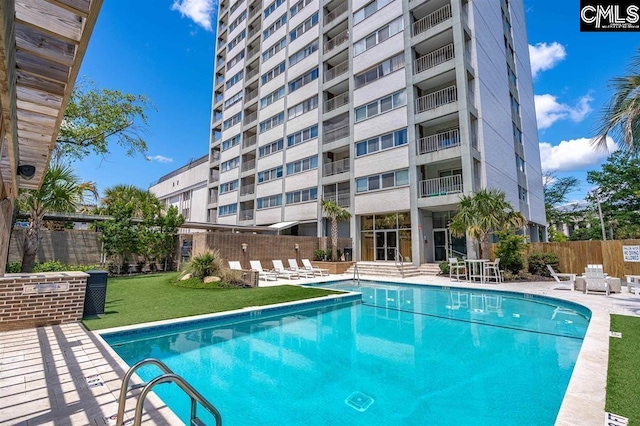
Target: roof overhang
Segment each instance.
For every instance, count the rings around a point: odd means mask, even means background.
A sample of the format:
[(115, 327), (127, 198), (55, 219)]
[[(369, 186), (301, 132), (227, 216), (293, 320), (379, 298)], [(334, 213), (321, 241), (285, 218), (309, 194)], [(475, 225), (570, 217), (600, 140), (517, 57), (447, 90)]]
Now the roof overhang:
[[(18, 188), (39, 189), (46, 172), (62, 119), (103, 0), (0, 0), (0, 99), (2, 118), (0, 123), (5, 136), (0, 142), (0, 170), (3, 181), (16, 195)], [(35, 165), (35, 174), (29, 181), (17, 175), (18, 165)]]

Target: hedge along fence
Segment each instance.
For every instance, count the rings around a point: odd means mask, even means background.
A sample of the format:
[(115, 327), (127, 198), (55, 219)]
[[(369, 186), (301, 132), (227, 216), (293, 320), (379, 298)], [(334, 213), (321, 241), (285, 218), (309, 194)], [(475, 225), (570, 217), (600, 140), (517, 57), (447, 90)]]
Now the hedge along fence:
[[(525, 257), (534, 252), (545, 252), (554, 253), (559, 259), (561, 272), (582, 274), (587, 264), (602, 264), (606, 273), (614, 277), (618, 277), (624, 280), (626, 275), (640, 275), (640, 262), (624, 262), (622, 248), (624, 246), (640, 246), (640, 239), (631, 240), (587, 241), (552, 242), (548, 243), (532, 243), (528, 245)], [(492, 251), (496, 250), (493, 244)]]

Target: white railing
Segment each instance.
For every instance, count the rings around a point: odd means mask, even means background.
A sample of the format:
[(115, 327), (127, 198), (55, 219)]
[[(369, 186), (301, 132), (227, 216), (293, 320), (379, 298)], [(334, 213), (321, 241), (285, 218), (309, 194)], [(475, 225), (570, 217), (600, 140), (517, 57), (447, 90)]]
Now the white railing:
[(331, 130), (324, 132), (323, 137), (323, 143), (328, 143), (350, 136), (350, 129), (349, 124), (341, 127)]
[(457, 93), (456, 86), (454, 85), (443, 89), (439, 90), (416, 99), (416, 113), (420, 113), (429, 110), (457, 101)]
[(257, 66), (256, 68), (252, 70), (247, 72), (245, 76), (245, 81), (248, 81), (259, 73), (259, 69)]
[(333, 110), (349, 103), (349, 95), (348, 91), (338, 95), (324, 102), (324, 113), (329, 112)]
[(249, 195), (251, 195), (255, 193), (255, 184), (249, 184), (247, 185), (243, 185), (240, 189), (240, 196)]
[(343, 192), (345, 193), (340, 193), (333, 195), (324, 196), (324, 200), (332, 201), (342, 207), (349, 207), (350, 205), (350, 193), (348, 192)]
[(258, 88), (255, 89), (247, 93), (245, 97), (245, 102), (247, 102), (257, 97), (259, 90)]
[(341, 75), (346, 73), (349, 69), (349, 61), (348, 59), (338, 64), (334, 67), (324, 72), (324, 82), (327, 82)]
[(419, 185), (420, 197), (427, 197), (440, 196), (455, 193), (461, 193), (463, 188), (462, 181), (462, 175), (454, 175), (421, 181)]
[(350, 171), (350, 161), (349, 157), (344, 159), (325, 164), (324, 167), (324, 176), (329, 176)]
[(326, 53), (332, 50), (349, 39), (349, 34), (348, 29), (343, 31), (331, 39), (326, 42), (324, 46), (324, 52)]
[(415, 60), (413, 68), (414, 74), (417, 74), (424, 71), (446, 62), (454, 58), (454, 47), (452, 43), (429, 53)]
[(243, 172), (254, 169), (255, 167), (255, 159), (250, 159), (252, 160), (243, 160), (241, 168), (242, 173)]
[(248, 115), (245, 115), (243, 122), (245, 125), (257, 120), (257, 111), (254, 112)]
[(451, 7), (450, 4), (447, 4), (414, 23), (413, 26), (413, 35), (415, 36), (427, 30), (452, 17)]
[(348, 2), (345, 1), (345, 2), (340, 5), (330, 12), (325, 15), (324, 20), (324, 25), (328, 24), (334, 20), (339, 16), (348, 10)]
[(256, 54), (261, 51), (260, 45), (247, 51), (246, 55), (246, 59), (247, 61), (253, 57)]
[(210, 170), (209, 179), (211, 182), (220, 180), (219, 179), (219, 171), (215, 169), (212, 169)]
[(423, 154), (442, 150), (455, 147), (460, 145), (460, 137), (459, 128), (453, 129), (431, 135), (417, 140), (417, 150), (419, 154)]
[(254, 210), (250, 209), (252, 210), (241, 210), (239, 213), (239, 220), (244, 221), (249, 220), (253, 220), (254, 216)]
[(257, 137), (258, 136), (254, 135), (243, 139), (242, 147), (245, 148), (255, 145), (257, 138)]

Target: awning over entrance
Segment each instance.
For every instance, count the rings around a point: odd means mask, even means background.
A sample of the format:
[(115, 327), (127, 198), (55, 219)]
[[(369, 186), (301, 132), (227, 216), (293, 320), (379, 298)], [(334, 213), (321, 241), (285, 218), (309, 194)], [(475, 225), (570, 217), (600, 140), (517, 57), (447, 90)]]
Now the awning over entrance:
[(288, 222), (281, 222), (268, 226), (270, 228), (276, 231), (278, 235), (282, 231), (291, 228), (299, 223), (298, 221), (290, 221)]

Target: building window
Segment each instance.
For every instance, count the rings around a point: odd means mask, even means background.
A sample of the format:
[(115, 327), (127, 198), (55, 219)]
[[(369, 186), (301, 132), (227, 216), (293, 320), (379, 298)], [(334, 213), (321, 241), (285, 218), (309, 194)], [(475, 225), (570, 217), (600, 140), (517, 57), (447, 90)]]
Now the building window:
[(244, 59), (245, 55), (245, 51), (243, 50), (230, 60), (228, 62), (226, 66), (226, 70), (228, 71), (229, 70), (235, 65), (243, 59)]
[(222, 151), (228, 150), (229, 149), (234, 146), (238, 145), (240, 142), (240, 136), (239, 134), (222, 142)]
[(240, 91), (224, 102), (224, 108), (226, 109), (232, 105), (240, 101), (240, 99), (241, 101), (243, 96), (242, 91)]
[(355, 89), (359, 88), (371, 83), (404, 67), (404, 52), (401, 53), (380, 63), (373, 67), (359, 74), (355, 75)]
[(289, 93), (293, 92), (297, 90), (303, 86), (317, 79), (319, 74), (318, 72), (318, 68), (314, 68), (296, 79), (289, 83)]
[(277, 207), (282, 205), (282, 197), (281, 193), (276, 195), (259, 198), (256, 201), (258, 210), (270, 208)]
[(225, 130), (237, 124), (241, 121), (241, 117), (242, 113), (240, 111), (239, 113), (224, 121), (223, 124), (223, 129)]
[(238, 189), (238, 180), (232, 180), (234, 181), (227, 182), (220, 185), (219, 189), (219, 193), (221, 194), (230, 192), (235, 191)]
[(242, 41), (246, 36), (246, 30), (242, 30), (240, 34), (233, 39), (233, 40), (228, 43), (228, 50), (230, 51), (232, 49)]
[(368, 50), (387, 39), (403, 30), (403, 17), (401, 16), (382, 27), (373, 33), (358, 41), (354, 45), (354, 57)]
[(289, 147), (309, 141), (318, 137), (318, 127), (319, 126), (315, 125), (308, 128), (288, 136), (287, 137), (287, 146)]
[(265, 40), (269, 37), (280, 28), (286, 24), (287, 20), (287, 14), (285, 13), (279, 18), (271, 25), (265, 30), (263, 32), (263, 40)]
[(377, 11), (391, 2), (391, 0), (375, 0), (366, 4), (365, 6), (354, 13), (354, 25), (362, 21)]
[(355, 119), (356, 123), (389, 111), (404, 105), (406, 105), (406, 94), (404, 90), (394, 94), (381, 98), (361, 107), (355, 108)]
[(286, 1), (284, 0), (276, 0), (264, 9), (264, 18), (266, 18), (272, 13), (281, 5)]
[(520, 172), (525, 173), (525, 161), (517, 154), (515, 155), (516, 159), (516, 162), (517, 168)]
[(293, 31), (290, 32), (290, 41), (293, 41), (312, 28), (318, 24), (318, 12), (316, 12), (302, 23), (296, 27)]
[(218, 211), (218, 215), (220, 216), (224, 216), (235, 215), (237, 212), (237, 204), (230, 204), (228, 205), (220, 206)]
[(317, 156), (313, 156), (307, 158), (289, 163), (287, 163), (287, 176), (318, 168), (317, 167), (318, 165)]
[(510, 95), (512, 111), (512, 112), (514, 116), (519, 116), (519, 104), (515, 98), (511, 93)]
[(520, 186), (518, 186), (519, 196), (520, 201), (527, 202), (527, 190), (524, 188)]
[(316, 40), (311, 43), (289, 57), (289, 65), (290, 67), (294, 65), (318, 50), (319, 42), (320, 41)]
[(278, 89), (262, 98), (261, 97), (260, 104), (260, 108), (262, 109), (280, 99), (284, 96), (285, 92), (285, 87), (283, 86)]
[(313, 0), (300, 0), (290, 8), (290, 16), (292, 17), (294, 16), (298, 13), (305, 7), (310, 4)]
[(284, 167), (280, 166), (278, 167), (264, 171), (258, 173), (258, 183), (262, 183), (270, 181), (277, 179), (282, 178), (283, 174), (283, 168)]
[(233, 158), (233, 159), (226, 161), (221, 164), (221, 172), (223, 172), (239, 167), (240, 162), (240, 158), (238, 157)]
[(519, 144), (522, 145), (522, 133), (515, 123), (512, 123), (513, 129), (514, 140)]
[(283, 123), (284, 121), (284, 112), (275, 115), (260, 123), (259, 128), (260, 133), (262, 133)]
[(408, 169), (368, 176), (356, 179), (356, 193), (360, 193), (396, 187), (405, 186), (409, 184)]
[(243, 77), (243, 72), (245, 71), (241, 71), (239, 72), (227, 80), (226, 84), (225, 85), (226, 89), (228, 89), (240, 81)]
[(406, 128), (389, 133), (356, 143), (356, 157), (358, 157), (399, 146), (407, 144), (407, 130)]
[(288, 119), (292, 119), (312, 110), (317, 109), (318, 105), (318, 96), (316, 95), (288, 109)]
[(273, 56), (285, 47), (287, 43), (287, 39), (286, 36), (285, 36), (273, 45), (262, 54), (262, 56), (263, 62), (267, 60)]
[(285, 64), (285, 60), (278, 65), (270, 70), (261, 77), (262, 83), (263, 85), (270, 81), (284, 72), (285, 70), (286, 65)]
[(259, 148), (259, 155), (258, 153), (259, 158), (261, 158), (275, 153), (282, 150), (283, 148), (283, 139), (280, 139), (276, 141), (263, 146)]
[(297, 191), (289, 192), (286, 193), (286, 204), (294, 204), (317, 200), (317, 196), (318, 192), (317, 187), (312, 187), (314, 188), (309, 188)]
[(246, 19), (247, 13), (245, 9), (233, 22), (229, 24), (229, 28), (228, 29), (230, 34), (240, 23), (241, 23)]
[(515, 86), (517, 85), (517, 79), (515, 74), (509, 65), (507, 65), (508, 71), (508, 78), (510, 83)]

